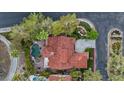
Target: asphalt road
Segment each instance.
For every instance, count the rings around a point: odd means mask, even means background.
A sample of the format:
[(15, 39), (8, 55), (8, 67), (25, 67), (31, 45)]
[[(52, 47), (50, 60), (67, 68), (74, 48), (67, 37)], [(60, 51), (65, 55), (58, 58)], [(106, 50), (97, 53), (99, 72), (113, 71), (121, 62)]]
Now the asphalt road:
[[(96, 43), (97, 55), (97, 70), (98, 68), (101, 72), (103, 76), (103, 79), (106, 80), (107, 80), (108, 76), (107, 77), (106, 67), (107, 65), (106, 66), (107, 60), (107, 35), (111, 28), (112, 30), (113, 26), (114, 28), (118, 28), (123, 31), (124, 31), (124, 13), (115, 13), (109, 12), (111, 13), (104, 13), (106, 12), (102, 13), (102, 12), (97, 13), (93, 12), (94, 13), (90, 12), (91, 13), (85, 12), (86, 13), (82, 12), (79, 12), (81, 13), (76, 13), (77, 15), (77, 17), (82, 18), (86, 18), (90, 20), (92, 22), (93, 22), (96, 28), (99, 33), (99, 36)], [(23, 17), (28, 15), (30, 13), (0, 13), (0, 27), (12, 26), (13, 25), (17, 23), (21, 23), (20, 22), (23, 18)], [(58, 12), (59, 13), (55, 12), (47, 12), (49, 13), (45, 12), (47, 13), (43, 13), (44, 15), (52, 17), (55, 20), (59, 18), (59, 16), (61, 16), (66, 14), (68, 13)]]
[(12, 12), (14, 13), (6, 12), (0, 12), (0, 28), (3, 27), (1, 28), (6, 27), (13, 26), (15, 24), (19, 23), (24, 19), (22, 18), (26, 16), (30, 13), (22, 12), (23, 13), (17, 12)]

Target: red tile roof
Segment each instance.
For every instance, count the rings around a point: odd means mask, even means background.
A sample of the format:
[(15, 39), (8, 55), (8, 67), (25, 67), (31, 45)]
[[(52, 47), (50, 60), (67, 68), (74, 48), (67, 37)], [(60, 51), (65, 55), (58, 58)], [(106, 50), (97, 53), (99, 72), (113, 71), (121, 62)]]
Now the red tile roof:
[(55, 75), (50, 75), (48, 79), (51, 81), (71, 81), (72, 79), (73, 78), (69, 75), (59, 75), (53, 74)]
[(48, 46), (44, 48), (42, 52), (42, 56), (44, 57), (48, 57), (52, 56), (52, 55), (54, 52), (53, 48)]
[(88, 53), (84, 52), (85, 53), (75, 53), (74, 50), (75, 39), (73, 38), (68, 37), (64, 36), (55, 36), (53, 37), (49, 37), (48, 40), (48, 45), (43, 49), (42, 54), (43, 57), (47, 57), (49, 58), (49, 62), (48, 64), (51, 69), (55, 69), (60, 70), (74, 68), (72, 67), (79, 68), (85, 68), (87, 67)]
[(69, 52), (65, 49), (59, 49), (61, 50), (57, 51), (55, 55), (51, 57), (49, 57), (49, 63), (48, 64), (50, 68), (55, 69), (61, 70), (64, 69), (68, 69), (72, 68), (71, 63), (68, 62), (69, 54)]
[(88, 53), (86, 52), (82, 53), (74, 53), (70, 59), (69, 61), (70, 61), (74, 68), (87, 68), (87, 60), (89, 57)]

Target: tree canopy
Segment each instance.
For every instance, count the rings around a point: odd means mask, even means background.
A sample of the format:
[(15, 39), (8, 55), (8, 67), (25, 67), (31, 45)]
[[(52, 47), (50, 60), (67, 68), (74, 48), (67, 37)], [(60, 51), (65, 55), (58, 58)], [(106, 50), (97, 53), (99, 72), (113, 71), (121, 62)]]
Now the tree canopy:
[(124, 80), (124, 57), (120, 55), (114, 55), (110, 57), (108, 62), (107, 67), (109, 78), (109, 80)]
[(33, 40), (46, 39), (47, 39), (48, 35), (48, 33), (50, 33), (51, 26), (52, 22), (52, 19), (48, 17), (46, 17), (40, 13), (31, 13), (28, 17), (24, 18), (22, 22), (19, 24), (13, 27), (11, 33), (9, 33), (10, 39), (11, 41), (17, 49), (21, 48), (22, 49), (26, 47), (30, 47), (32, 43)]
[(95, 72), (94, 72), (90, 69), (86, 70), (85, 70), (83, 74), (83, 76), (85, 81), (95, 81), (102, 80), (102, 75), (101, 75), (99, 70), (98, 70)]
[(60, 20), (58, 20), (54, 22), (53, 21), (52, 28), (52, 33), (54, 36), (63, 34), (68, 35), (70, 36), (75, 30), (77, 28), (78, 24), (77, 17), (76, 19), (76, 14), (67, 14), (66, 16), (62, 16), (61, 15)]

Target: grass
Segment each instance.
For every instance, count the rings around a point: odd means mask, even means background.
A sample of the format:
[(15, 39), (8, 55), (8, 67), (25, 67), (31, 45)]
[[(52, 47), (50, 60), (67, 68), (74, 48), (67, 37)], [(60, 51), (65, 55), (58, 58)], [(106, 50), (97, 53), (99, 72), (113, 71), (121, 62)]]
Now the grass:
[(36, 73), (36, 71), (34, 67), (31, 62), (30, 57), (30, 49), (25, 49), (25, 60), (26, 58), (25, 62), (26, 72), (29, 72), (27, 74), (31, 75)]

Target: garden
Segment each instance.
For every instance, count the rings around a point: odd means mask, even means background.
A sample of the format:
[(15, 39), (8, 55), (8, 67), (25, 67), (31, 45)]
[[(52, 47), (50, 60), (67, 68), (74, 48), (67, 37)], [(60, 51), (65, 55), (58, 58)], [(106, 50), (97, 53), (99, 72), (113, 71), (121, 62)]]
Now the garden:
[(122, 52), (121, 47), (121, 42), (118, 41), (118, 42), (113, 43), (112, 45), (112, 49), (113, 53), (117, 54), (117, 55), (121, 54), (121, 50)]
[(107, 68), (108, 76), (109, 76), (108, 80), (115, 81), (120, 81), (124, 80), (124, 58), (122, 54), (122, 36), (120, 31), (116, 30), (112, 32), (110, 40), (111, 40), (110, 45), (111, 43), (111, 47), (109, 48), (111, 48), (110, 55), (108, 58)]
[[(76, 14), (72, 13), (68, 14), (64, 16), (61, 16), (59, 20), (57, 20), (53, 21), (53, 19), (49, 17), (44, 16), (42, 13), (31, 13), (28, 17), (24, 18), (22, 22), (19, 24), (12, 27), (12, 31), (7, 33), (2, 34), (7, 38), (7, 39), (11, 41), (13, 50), (12, 55), (18, 57), (16, 56), (20, 56), (20, 55), (23, 51), (25, 55), (25, 65), (24, 63), (25, 68), (23, 73), (16, 72), (14, 78), (13, 76), (13, 80), (28, 80), (28, 77), (32, 75), (36, 75), (41, 76), (46, 78), (50, 77), (48, 76), (55, 73), (48, 69), (38, 72), (37, 70), (34, 66), (34, 65), (31, 59), (31, 46), (35, 43), (33, 42), (42, 41), (47, 43), (47, 40), (49, 36), (64, 36), (71, 37), (77, 39), (85, 39), (96, 40), (98, 36), (98, 32), (95, 29), (91, 28), (89, 24), (85, 22), (77, 20)], [(68, 72), (71, 76), (72, 76), (73, 80), (101, 80), (102, 78), (102, 77), (99, 71), (93, 72), (93, 49), (89, 49), (91, 48), (85, 50), (88, 52), (89, 52), (90, 59), (88, 61), (88, 69), (75, 69), (75, 68)], [(40, 52), (41, 47), (39, 47), (39, 48), (35, 53), (39, 55), (38, 52), (39, 50)], [(41, 58), (43, 57), (41, 56), (37, 56)], [(35, 59), (35, 55), (33, 53), (34, 57)]]
[(109, 78), (109, 80), (116, 81), (120, 81), (124, 80), (124, 57), (120, 55), (113, 54), (111, 57), (110, 56), (108, 62), (107, 67)]

